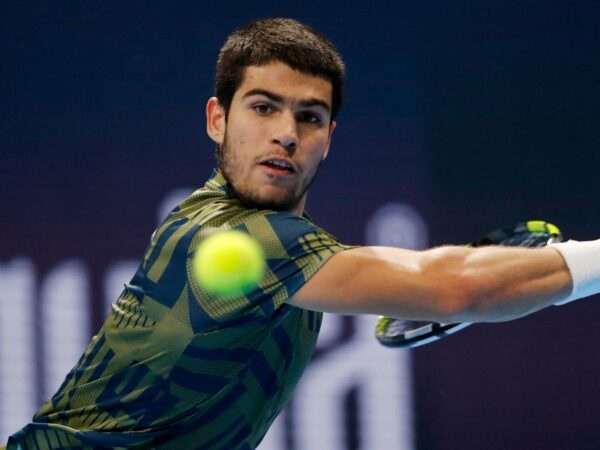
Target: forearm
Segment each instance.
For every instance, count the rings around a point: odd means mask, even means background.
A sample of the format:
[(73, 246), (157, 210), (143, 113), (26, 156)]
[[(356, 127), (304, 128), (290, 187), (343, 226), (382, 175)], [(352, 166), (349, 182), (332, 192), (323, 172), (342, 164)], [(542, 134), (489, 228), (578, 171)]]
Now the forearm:
[[(450, 305), (447, 320), (465, 322), (505, 321), (526, 315), (553, 304), (567, 297), (572, 290), (572, 282), (569, 270), (559, 252), (552, 248), (532, 249), (493, 246), (484, 248), (442, 247), (427, 251), (429, 259), (424, 270), (433, 273), (443, 274), (451, 289), (456, 289), (460, 294), (454, 298), (455, 305)], [(439, 298), (442, 303), (448, 300)]]

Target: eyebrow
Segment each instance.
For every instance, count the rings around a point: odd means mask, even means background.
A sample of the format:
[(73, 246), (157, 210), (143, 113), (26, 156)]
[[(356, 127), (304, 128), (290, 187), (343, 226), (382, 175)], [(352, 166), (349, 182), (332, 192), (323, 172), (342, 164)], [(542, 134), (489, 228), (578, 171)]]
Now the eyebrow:
[[(264, 96), (275, 102), (280, 103), (285, 103), (283, 97), (267, 90), (263, 89), (256, 88), (250, 90), (243, 95), (243, 99), (255, 95), (259, 95)], [(310, 99), (301, 100), (299, 103), (300, 106), (305, 107), (321, 106), (329, 113), (331, 112), (331, 108), (329, 104), (324, 101), (317, 98), (308, 98)]]

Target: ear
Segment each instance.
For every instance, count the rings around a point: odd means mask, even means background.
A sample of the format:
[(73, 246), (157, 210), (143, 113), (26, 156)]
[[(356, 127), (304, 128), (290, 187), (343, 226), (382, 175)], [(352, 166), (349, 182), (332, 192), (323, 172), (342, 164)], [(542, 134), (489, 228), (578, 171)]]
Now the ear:
[(332, 137), (333, 131), (335, 130), (337, 123), (334, 121), (332, 121), (329, 126), (329, 130), (328, 139), (325, 150), (322, 157), (322, 161), (326, 159), (328, 155)]
[(221, 144), (224, 138), (226, 125), (225, 114), (225, 110), (216, 97), (211, 97), (208, 101), (206, 107), (206, 123), (207, 133), (212, 140), (217, 144)]

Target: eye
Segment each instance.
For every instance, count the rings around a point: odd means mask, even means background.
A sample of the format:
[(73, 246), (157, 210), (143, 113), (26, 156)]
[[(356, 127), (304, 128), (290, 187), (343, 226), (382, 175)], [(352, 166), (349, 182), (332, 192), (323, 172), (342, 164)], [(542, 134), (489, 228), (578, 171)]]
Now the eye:
[(268, 114), (273, 111), (272, 110), (271, 106), (270, 106), (266, 104), (256, 104), (258, 105), (254, 105), (253, 108), (256, 112), (262, 115), (264, 115)]
[(303, 111), (298, 114), (298, 120), (302, 122), (314, 124), (318, 124), (322, 122), (322, 121), (321, 117), (317, 114), (310, 111)]

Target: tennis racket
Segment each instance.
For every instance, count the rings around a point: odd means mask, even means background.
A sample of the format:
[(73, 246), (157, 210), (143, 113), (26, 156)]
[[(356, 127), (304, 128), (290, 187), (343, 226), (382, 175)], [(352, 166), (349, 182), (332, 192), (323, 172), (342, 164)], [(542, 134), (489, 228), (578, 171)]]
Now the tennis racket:
[[(434, 342), (459, 331), (472, 324), (470, 323), (438, 323), (426, 321), (410, 321), (381, 316), (378, 321), (375, 332), (377, 340), (384, 346), (400, 348), (415, 347)], [(514, 226), (496, 230), (467, 245), (477, 247), (491, 245), (518, 246), (525, 247), (540, 247), (564, 240), (560, 231), (554, 224), (543, 221), (529, 221), (519, 223)]]

